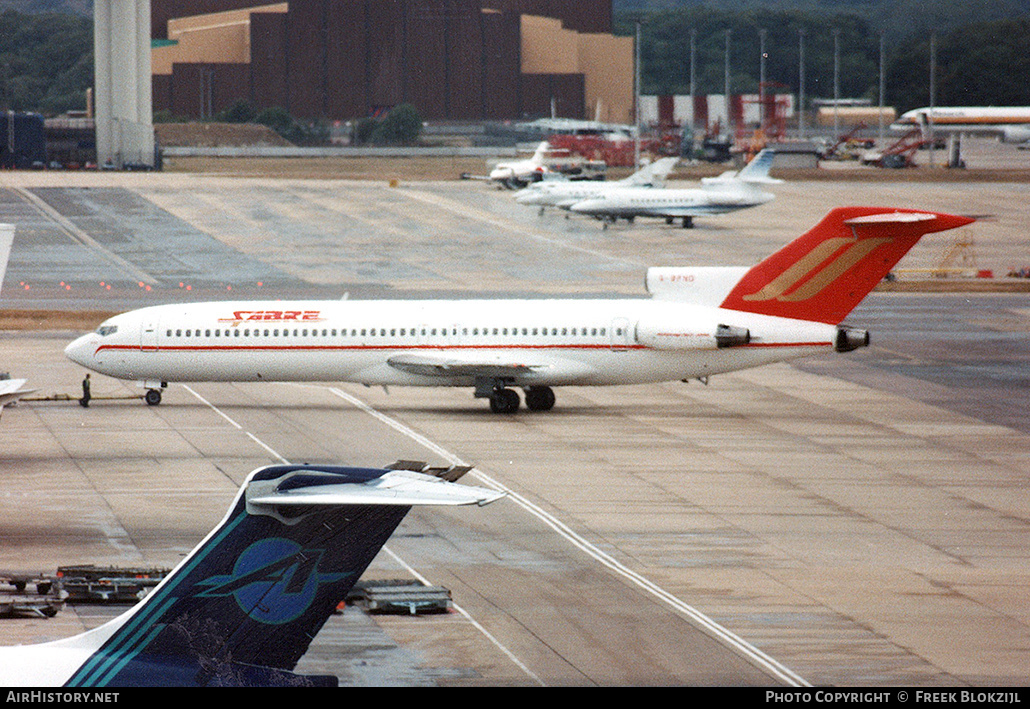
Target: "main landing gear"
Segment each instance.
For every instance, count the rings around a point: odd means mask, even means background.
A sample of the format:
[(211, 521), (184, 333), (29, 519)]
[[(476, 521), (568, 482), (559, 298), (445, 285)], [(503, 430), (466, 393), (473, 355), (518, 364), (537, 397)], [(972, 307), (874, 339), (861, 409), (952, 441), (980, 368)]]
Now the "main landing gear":
[[(508, 414), (517, 412), (520, 406), (520, 398), (516, 390), (501, 385), (494, 388), (488, 396), (492, 413)], [(554, 407), (556, 398), (552, 388), (545, 386), (532, 386), (524, 389), (526, 407), (532, 411), (548, 411)]]

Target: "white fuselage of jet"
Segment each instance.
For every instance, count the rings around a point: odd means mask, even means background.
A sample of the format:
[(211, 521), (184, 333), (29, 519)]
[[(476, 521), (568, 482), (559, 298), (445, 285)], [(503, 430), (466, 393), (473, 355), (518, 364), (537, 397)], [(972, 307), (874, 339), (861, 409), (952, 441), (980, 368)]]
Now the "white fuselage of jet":
[(567, 210), (577, 203), (602, 197), (617, 190), (631, 189), (636, 190), (651, 190), (656, 188), (651, 185), (643, 185), (630, 187), (615, 183), (580, 181), (569, 181), (565, 182), (554, 181), (550, 182), (539, 182), (525, 190), (516, 197), (516, 203), (533, 206), (558, 208)]
[(609, 191), (592, 199), (584, 200), (571, 205), (571, 211), (609, 220), (636, 217), (659, 217), (674, 218), (716, 215), (761, 205), (773, 200), (775, 196), (748, 183), (728, 183), (720, 186), (685, 189), (642, 190), (638, 188), (624, 188)]
[[(696, 378), (807, 354), (833, 346), (836, 326), (668, 301), (641, 298), (602, 300), (495, 300), (224, 302), (150, 307), (113, 317), (94, 332), (81, 336), (65, 349), (70, 360), (111, 377), (149, 382), (282, 381), (354, 382), (371, 385), (472, 386), (497, 382), (520, 387), (541, 386), (630, 384)], [(715, 337), (720, 324), (748, 330), (750, 341), (722, 347)]]
[(594, 199), (618, 190), (640, 190), (662, 188), (666, 178), (678, 162), (678, 158), (672, 157), (660, 159), (646, 166), (629, 177), (615, 182), (608, 182), (592, 180), (547, 180), (534, 183), (522, 191), (515, 199), (518, 204), (557, 208), (568, 210), (572, 205), (585, 200)]
[(894, 130), (931, 129), (936, 133), (950, 133), (992, 135), (999, 136), (1003, 142), (1024, 142), (1030, 139), (1030, 106), (1000, 107), (968, 107), (927, 107), (910, 110), (901, 115), (890, 128)]

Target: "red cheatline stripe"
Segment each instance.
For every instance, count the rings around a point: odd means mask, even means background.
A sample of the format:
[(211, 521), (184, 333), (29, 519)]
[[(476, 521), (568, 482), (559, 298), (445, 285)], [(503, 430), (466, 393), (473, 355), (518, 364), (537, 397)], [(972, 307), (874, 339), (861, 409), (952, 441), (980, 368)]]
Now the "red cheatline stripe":
[[(417, 345), (413, 346), (395, 345), (373, 345), (351, 346), (288, 345), (220, 346), (166, 346), (158, 348), (121, 345), (102, 345), (95, 351), (98, 353), (105, 350), (119, 351), (172, 352), (196, 352), (317, 351), (372, 351), (395, 350), (515, 350), (527, 349), (534, 350), (641, 350), (656, 349), (641, 345), (598, 344), (594, 345), (577, 344), (553, 345)], [(738, 345), (727, 349), (758, 348), (820, 347), (831, 346), (831, 342), (816, 342), (751, 343), (743, 345)]]

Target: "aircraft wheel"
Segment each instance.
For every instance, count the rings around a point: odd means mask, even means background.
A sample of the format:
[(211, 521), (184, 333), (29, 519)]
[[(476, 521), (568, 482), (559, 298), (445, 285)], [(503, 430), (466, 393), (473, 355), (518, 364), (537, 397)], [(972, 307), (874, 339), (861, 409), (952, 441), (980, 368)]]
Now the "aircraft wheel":
[(513, 413), (517, 411), (520, 404), (520, 400), (518, 394), (514, 390), (508, 389), (500, 389), (493, 394), (490, 398), (490, 406), (493, 413)]
[(161, 403), (162, 395), (161, 391), (157, 389), (149, 389), (146, 393), (144, 398), (146, 403), (151, 406), (155, 406)]
[(525, 400), (527, 408), (533, 411), (546, 411), (550, 410), (554, 407), (556, 398), (552, 388), (545, 386), (531, 387), (526, 390), (525, 396)]

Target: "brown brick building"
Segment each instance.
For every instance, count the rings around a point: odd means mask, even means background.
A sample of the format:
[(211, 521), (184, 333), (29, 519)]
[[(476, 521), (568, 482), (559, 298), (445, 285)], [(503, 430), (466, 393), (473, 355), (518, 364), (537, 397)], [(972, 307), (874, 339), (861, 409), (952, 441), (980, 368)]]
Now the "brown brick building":
[(401, 103), (412, 103), (427, 120), (499, 120), (551, 114), (552, 99), (560, 116), (624, 122), (632, 120), (632, 39), (612, 36), (611, 0), (288, 0), (152, 0), (154, 110), (195, 118), (208, 117), (244, 98), (258, 108), (278, 106), (301, 118), (354, 119), (379, 112)]

